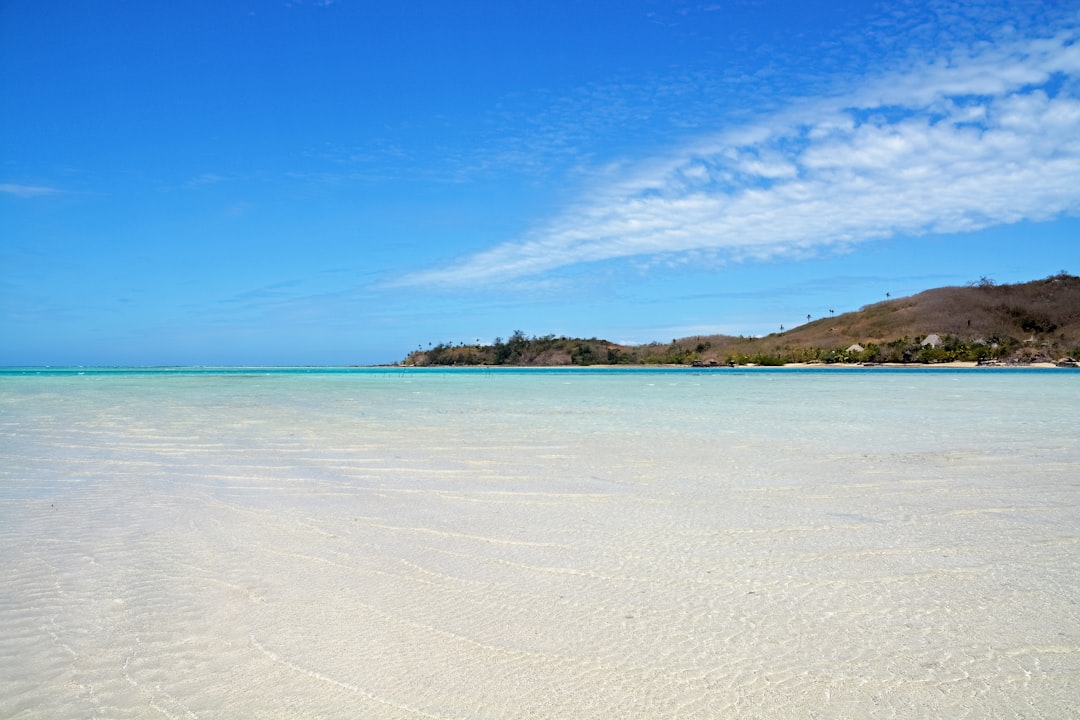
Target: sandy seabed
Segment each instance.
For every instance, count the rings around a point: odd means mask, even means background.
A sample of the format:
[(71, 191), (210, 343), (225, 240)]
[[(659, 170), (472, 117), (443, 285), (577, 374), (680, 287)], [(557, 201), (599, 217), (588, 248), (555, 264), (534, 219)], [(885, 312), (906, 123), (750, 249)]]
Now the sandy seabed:
[[(621, 417), (635, 409), (553, 389), (530, 419), (528, 399), (446, 397), (425, 388), (386, 410), (334, 391), (310, 402), (254, 390), (213, 402), (210, 395), (95, 399), (96, 415), (72, 414), (70, 394), (22, 398), (3, 424), (0, 527), (0, 718), (650, 718), (1077, 717), (1080, 713), (1080, 472), (1076, 434), (1049, 416), (1033, 426), (1005, 418), (980, 419), (981, 406), (941, 411), (900, 389), (879, 401), (912, 403), (870, 426), (871, 408), (828, 407), (828, 394), (740, 406), (737, 422), (719, 410), (656, 410), (643, 398), (636, 423)], [(921, 416), (915, 427), (889, 424)]]

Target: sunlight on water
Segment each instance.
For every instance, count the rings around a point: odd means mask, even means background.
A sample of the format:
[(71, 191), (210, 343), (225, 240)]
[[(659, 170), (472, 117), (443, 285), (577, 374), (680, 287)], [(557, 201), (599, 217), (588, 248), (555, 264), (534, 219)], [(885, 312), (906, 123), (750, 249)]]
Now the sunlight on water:
[(207, 716), (429, 718), (1003, 717), (1066, 717), (1077, 711), (1080, 655), (1080, 435), (1076, 431), (1080, 374), (1067, 371), (436, 371), (219, 370), (9, 372), (0, 377), (0, 717), (203, 717)]

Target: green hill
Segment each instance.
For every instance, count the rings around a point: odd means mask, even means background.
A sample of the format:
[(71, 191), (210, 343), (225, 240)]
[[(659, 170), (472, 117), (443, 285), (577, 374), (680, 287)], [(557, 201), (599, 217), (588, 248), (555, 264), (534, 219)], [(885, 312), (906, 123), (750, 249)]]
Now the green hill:
[(1056, 362), (1080, 357), (1080, 277), (1063, 273), (1027, 283), (998, 285), (986, 279), (965, 287), (944, 287), (865, 306), (858, 311), (822, 318), (783, 332), (761, 337), (739, 337), (723, 335), (686, 337), (667, 344), (624, 346), (596, 338), (530, 337), (518, 332), (491, 345), (440, 345), (411, 353), (403, 364), (420, 366), (485, 365), (549, 366), (611, 364), (754, 364), (777, 365), (793, 362), (927, 363), (957, 361)]

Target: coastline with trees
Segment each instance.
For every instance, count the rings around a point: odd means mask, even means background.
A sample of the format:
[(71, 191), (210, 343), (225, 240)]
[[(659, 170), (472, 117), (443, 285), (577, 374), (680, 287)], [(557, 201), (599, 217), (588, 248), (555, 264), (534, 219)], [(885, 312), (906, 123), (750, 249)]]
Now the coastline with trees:
[(508, 366), (529, 367), (627, 365), (741, 366), (748, 365), (778, 366), (797, 363), (847, 364), (925, 364), (948, 363), (1008, 364), (1051, 363), (1068, 366), (1080, 358), (1080, 278), (1062, 271), (1045, 279), (1016, 284), (997, 284), (987, 277), (963, 287), (944, 287), (868, 305), (856, 311), (812, 319), (800, 326), (759, 337), (718, 335), (689, 337), (641, 345), (622, 345), (598, 338), (573, 338), (553, 335), (529, 336), (518, 330), (489, 344), (439, 342), (411, 352), (401, 364), (409, 366)]

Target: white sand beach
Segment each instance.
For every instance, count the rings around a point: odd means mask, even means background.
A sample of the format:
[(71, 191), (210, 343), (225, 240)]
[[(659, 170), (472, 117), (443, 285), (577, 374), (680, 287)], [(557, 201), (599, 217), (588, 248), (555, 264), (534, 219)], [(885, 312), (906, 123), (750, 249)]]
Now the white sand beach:
[(388, 373), (383, 376), (2, 379), (0, 534), (0, 716), (24, 718), (661, 718), (1068, 717), (1080, 714), (1080, 446), (1075, 424), (1080, 388), (1076, 376), (833, 373), (466, 376)]

